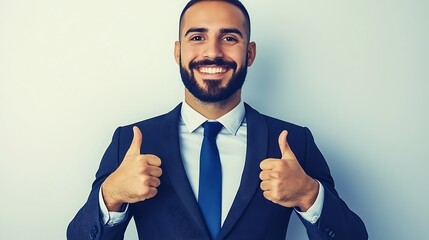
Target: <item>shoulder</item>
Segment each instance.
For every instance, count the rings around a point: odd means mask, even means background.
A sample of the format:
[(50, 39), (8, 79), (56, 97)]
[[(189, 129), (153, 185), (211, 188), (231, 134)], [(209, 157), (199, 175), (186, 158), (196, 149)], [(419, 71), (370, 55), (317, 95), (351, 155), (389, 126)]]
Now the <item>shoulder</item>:
[(118, 127), (114, 132), (112, 142), (116, 142), (119, 146), (119, 148), (128, 148), (133, 138), (133, 132), (132, 128), (135, 126), (139, 128), (142, 133), (143, 137), (143, 142), (148, 143), (144, 140), (157, 140), (163, 135), (165, 135), (165, 132), (178, 127), (178, 122), (180, 118), (180, 114), (181, 104), (178, 104), (174, 109), (167, 113), (147, 119), (141, 121), (126, 125)]
[(177, 124), (180, 117), (181, 103), (174, 108), (174, 109), (167, 113), (147, 119), (119, 127), (121, 131), (125, 131), (130, 130), (132, 133), (132, 127), (135, 126), (139, 127), (142, 131), (144, 130), (152, 132), (152, 131), (156, 131), (162, 128), (168, 127), (168, 126), (173, 124)]
[(312, 140), (312, 135), (308, 128), (283, 120), (260, 113), (247, 105), (246, 108), (246, 116), (248, 131), (248, 133), (255, 132), (265, 132), (265, 134), (260, 134), (260, 136), (266, 136), (266, 140), (268, 143), (268, 156), (278, 158), (281, 156), (280, 150), (278, 146), (278, 139), (282, 131), (285, 130), (288, 132), (287, 136), (287, 140), (294, 153), (299, 160), (302, 166), (305, 166), (308, 147), (311, 146)]

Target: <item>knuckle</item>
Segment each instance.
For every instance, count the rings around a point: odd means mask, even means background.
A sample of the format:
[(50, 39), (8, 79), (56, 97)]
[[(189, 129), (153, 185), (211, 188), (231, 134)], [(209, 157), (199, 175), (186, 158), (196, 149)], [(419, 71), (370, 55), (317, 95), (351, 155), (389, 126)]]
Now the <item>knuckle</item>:
[(264, 190), (266, 189), (265, 185), (266, 185), (264, 181), (260, 183), (260, 187), (263, 191)]
[(147, 187), (143, 187), (139, 189), (137, 193), (137, 194), (140, 198), (144, 198), (148, 195), (149, 191), (149, 188)]
[(146, 175), (141, 175), (140, 180), (140, 184), (145, 187), (150, 185), (150, 177)]
[(141, 171), (140, 172), (144, 174), (147, 174), (149, 170), (149, 166), (147, 164), (143, 163), (140, 165), (140, 169)]
[(260, 171), (259, 178), (262, 180), (266, 179), (263, 177), (266, 175), (264, 171), (262, 171), (261, 173)]
[(283, 169), (283, 168), (287, 167), (288, 164), (287, 163), (289, 162), (285, 161), (278, 161), (278, 163), (277, 163), (279, 168)]
[(268, 191), (264, 191), (263, 194), (263, 195), (266, 199), (271, 200), (271, 197), (269, 192)]
[(271, 200), (275, 203), (279, 202), (281, 199), (280, 195), (277, 191), (273, 191), (272, 193), (271, 191)]
[(154, 187), (158, 187), (161, 183), (161, 181), (157, 178), (153, 178), (153, 181), (152, 186)]
[(160, 177), (162, 174), (162, 169), (158, 167), (153, 167), (151, 171), (151, 175), (155, 177)]
[(162, 160), (157, 156), (155, 156), (155, 159), (158, 164), (159, 167), (162, 163)]
[(147, 154), (146, 157), (148, 163), (151, 163), (151, 165), (158, 166), (162, 165), (161, 164), (161, 160), (158, 156), (151, 154)]
[(149, 188), (148, 191), (143, 200), (153, 198), (157, 193), (157, 189), (155, 188)]
[(281, 178), (282, 175), (280, 171), (272, 171), (271, 173), (271, 177), (274, 179), (278, 179)]
[(268, 158), (266, 159), (264, 159), (260, 164), (260, 168), (263, 169), (269, 169), (272, 163), (271, 162), (272, 159)]
[(283, 147), (285, 148), (283, 149), (289, 150), (290, 149), (290, 145), (289, 145), (288, 141), (285, 141)]
[(158, 191), (156, 188), (152, 188), (151, 191), (152, 189), (151, 193), (151, 197), (153, 197), (157, 195)]

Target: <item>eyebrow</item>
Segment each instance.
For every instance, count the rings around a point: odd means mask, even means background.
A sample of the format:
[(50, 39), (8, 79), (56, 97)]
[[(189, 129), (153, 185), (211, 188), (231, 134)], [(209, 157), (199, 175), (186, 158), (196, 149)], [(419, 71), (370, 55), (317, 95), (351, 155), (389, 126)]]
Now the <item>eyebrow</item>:
[[(243, 38), (243, 34), (242, 33), (239, 29), (233, 28), (221, 28), (220, 31), (220, 33), (224, 34), (233, 33), (237, 34), (242, 38)], [(204, 33), (208, 32), (208, 29), (206, 28), (191, 28), (187, 30), (184, 36), (185, 38), (188, 34), (196, 32), (200, 33)]]
[(223, 34), (234, 33), (238, 35), (242, 38), (243, 38), (243, 35), (239, 29), (233, 28), (223, 28), (219, 31)]
[(194, 32), (203, 33), (208, 32), (208, 29), (206, 28), (191, 28), (187, 30), (184, 36), (186, 37), (187, 35)]

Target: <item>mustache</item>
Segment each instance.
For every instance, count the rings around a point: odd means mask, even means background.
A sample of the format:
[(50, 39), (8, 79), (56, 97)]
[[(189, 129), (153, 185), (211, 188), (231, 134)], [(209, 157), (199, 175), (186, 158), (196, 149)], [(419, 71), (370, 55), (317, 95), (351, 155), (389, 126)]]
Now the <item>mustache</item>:
[(223, 66), (231, 68), (235, 70), (237, 68), (237, 64), (233, 61), (228, 61), (221, 58), (217, 58), (213, 60), (207, 59), (206, 59), (198, 61), (193, 61), (189, 63), (189, 68), (191, 69), (202, 66), (207, 65), (214, 65)]

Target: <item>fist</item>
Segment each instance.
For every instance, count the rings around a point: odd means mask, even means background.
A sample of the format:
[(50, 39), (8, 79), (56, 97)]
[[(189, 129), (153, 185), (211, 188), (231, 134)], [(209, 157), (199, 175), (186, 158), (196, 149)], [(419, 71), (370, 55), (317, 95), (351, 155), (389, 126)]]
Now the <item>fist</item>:
[(159, 178), (162, 174), (161, 161), (157, 156), (140, 154), (140, 151), (142, 143), (142, 134), (138, 127), (134, 126), (133, 129), (133, 140), (120, 166), (111, 174), (106, 178), (101, 187), (104, 201), (109, 211), (119, 211), (123, 203), (133, 203), (145, 200), (154, 197), (157, 193), (157, 188), (160, 184)]
[(302, 168), (290, 147), (287, 141), (287, 131), (283, 130), (279, 136), (278, 142), (281, 153), (281, 159), (270, 158), (263, 160), (260, 164), (261, 171), (259, 176), (261, 180), (260, 187), (265, 198), (277, 204), (287, 207), (298, 207), (302, 211), (307, 211), (313, 204), (316, 199), (318, 192), (318, 182), (307, 175)]

